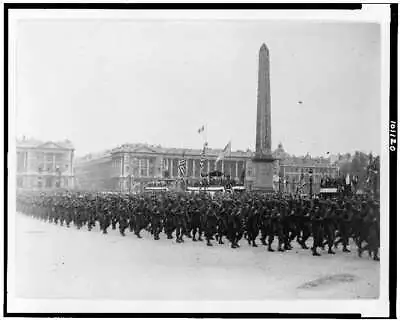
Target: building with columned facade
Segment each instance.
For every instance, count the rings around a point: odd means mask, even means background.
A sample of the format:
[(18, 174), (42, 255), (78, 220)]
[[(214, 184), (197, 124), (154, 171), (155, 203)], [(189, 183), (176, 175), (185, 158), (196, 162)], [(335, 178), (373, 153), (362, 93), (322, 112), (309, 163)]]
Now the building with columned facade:
[[(75, 177), (77, 187), (84, 190), (123, 191), (131, 191), (133, 186), (139, 186), (138, 190), (142, 190), (145, 185), (158, 179), (178, 179), (178, 160), (186, 159), (187, 164), (186, 179), (190, 183), (198, 181), (201, 177), (200, 168), (200, 149), (165, 148), (159, 145), (139, 144), (125, 144), (97, 154), (91, 154), (75, 159)], [(313, 173), (313, 191), (318, 193), (322, 176), (336, 177), (338, 173), (338, 167), (330, 162), (328, 158), (313, 158), (308, 155), (304, 156), (292, 156), (285, 152), (283, 145), (279, 144), (277, 149), (273, 151), (273, 157), (277, 159), (274, 164), (275, 190), (291, 193), (295, 193), (299, 185), (305, 185), (303, 192), (309, 191), (309, 183), (310, 169)], [(254, 154), (251, 150), (243, 151), (232, 151), (230, 156), (216, 164), (216, 160), (222, 149), (208, 149), (206, 155), (207, 159), (202, 172), (207, 173), (215, 170), (219, 171), (240, 183), (244, 183), (250, 191), (255, 181), (255, 173), (252, 160)]]
[(333, 178), (339, 176), (339, 167), (328, 158), (318, 157), (312, 157), (308, 154), (300, 157), (288, 154), (284, 149), (281, 142), (273, 153), (273, 157), (276, 158), (274, 169), (274, 186), (275, 190), (279, 190), (290, 193), (296, 193), (296, 191), (299, 186), (303, 186), (302, 192), (309, 193), (310, 189), (310, 182), (312, 182), (312, 189), (313, 193), (318, 193), (320, 188), (321, 179), (326, 176)]
[(42, 189), (65, 188), (74, 188), (74, 148), (72, 144), (69, 140), (58, 142), (49, 141), (45, 142), (33, 139), (28, 139), (24, 138), (17, 141), (16, 150), (17, 148), (17, 188), (28, 189)]
[[(90, 190), (129, 191), (132, 185), (139, 184), (142, 186), (157, 179), (174, 179), (178, 178), (178, 164), (179, 160), (185, 159), (187, 164), (186, 175), (185, 179), (189, 182), (199, 180), (201, 176), (200, 169), (200, 158), (201, 150), (182, 148), (166, 148), (159, 145), (139, 144), (125, 144), (118, 147), (96, 154), (91, 154), (76, 159), (75, 166), (75, 175), (78, 189)], [(249, 153), (242, 151), (232, 151), (230, 156), (216, 163), (216, 160), (222, 149), (212, 149), (208, 148), (206, 153), (207, 159), (204, 165), (203, 172), (205, 173), (216, 170), (238, 181), (243, 181), (245, 176), (246, 161), (249, 157)]]

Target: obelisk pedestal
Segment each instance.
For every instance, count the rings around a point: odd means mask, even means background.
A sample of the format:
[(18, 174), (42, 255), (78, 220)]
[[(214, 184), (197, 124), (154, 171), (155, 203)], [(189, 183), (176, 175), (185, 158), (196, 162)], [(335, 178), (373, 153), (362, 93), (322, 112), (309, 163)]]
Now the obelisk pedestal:
[(266, 192), (274, 192), (273, 185), (273, 163), (275, 159), (271, 156), (270, 158), (253, 158), (253, 165), (255, 172), (255, 181), (252, 188), (253, 191)]
[(252, 188), (254, 191), (267, 192), (273, 192), (273, 162), (276, 160), (272, 157), (271, 148), (271, 101), (270, 97), (269, 58), (269, 52), (267, 47), (264, 43), (260, 48), (259, 57), (258, 88), (257, 106), (256, 143), (256, 149), (255, 156), (252, 160), (255, 171), (255, 181)]

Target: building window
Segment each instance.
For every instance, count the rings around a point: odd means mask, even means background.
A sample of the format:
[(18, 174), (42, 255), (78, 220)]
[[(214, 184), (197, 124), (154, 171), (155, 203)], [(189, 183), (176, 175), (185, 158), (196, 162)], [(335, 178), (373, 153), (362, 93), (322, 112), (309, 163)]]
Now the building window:
[(55, 159), (56, 163), (60, 163), (63, 162), (64, 158), (64, 154), (58, 153), (55, 154)]
[(145, 159), (141, 159), (139, 160), (140, 164), (140, 175), (143, 176), (147, 176), (147, 160)]
[(48, 188), (52, 187), (52, 180), (49, 176), (47, 179), (46, 177), (46, 186), (44, 187)]
[(17, 172), (23, 172), (25, 169), (24, 159), (25, 157), (25, 153), (19, 153), (18, 151), (17, 156)]
[(156, 164), (155, 159), (150, 159), (149, 162), (149, 176), (151, 177), (155, 176), (155, 168)]

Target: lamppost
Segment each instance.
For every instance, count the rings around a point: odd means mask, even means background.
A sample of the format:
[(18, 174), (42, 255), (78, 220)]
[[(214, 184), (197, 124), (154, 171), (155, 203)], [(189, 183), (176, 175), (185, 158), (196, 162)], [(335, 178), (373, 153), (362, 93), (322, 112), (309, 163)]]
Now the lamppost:
[(313, 171), (312, 168), (309, 172), (310, 176), (309, 175), (310, 187), (310, 199), (312, 196), (312, 187), (313, 181), (313, 177), (312, 173), (313, 175)]

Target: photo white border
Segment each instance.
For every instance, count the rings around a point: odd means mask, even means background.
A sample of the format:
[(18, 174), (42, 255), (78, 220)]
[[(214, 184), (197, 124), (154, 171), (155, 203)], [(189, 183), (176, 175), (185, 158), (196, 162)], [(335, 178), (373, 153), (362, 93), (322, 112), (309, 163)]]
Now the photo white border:
[(388, 270), (389, 266), (388, 217), (389, 209), (388, 205), (389, 178), (388, 135), (387, 131), (389, 120), (389, 52), (390, 10), (389, 5), (363, 5), (362, 10), (344, 11), (333, 10), (329, 12), (316, 10), (305, 11), (285, 10), (266, 10), (262, 11), (248, 10), (217, 11), (207, 10), (196, 11), (184, 10), (151, 10), (126, 10), (37, 10), (9, 10), (9, 119), (8, 192), (8, 213), (15, 213), (16, 168), (16, 157), (15, 104), (16, 98), (15, 85), (16, 65), (15, 65), (17, 26), (18, 21), (22, 19), (96, 19), (183, 20), (213, 19), (224, 20), (288, 20), (326, 22), (349, 22), (360, 23), (373, 22), (381, 24), (381, 76), (381, 142), (381, 227), (380, 298), (376, 300), (301, 300), (273, 301), (269, 300), (257, 301), (129, 301), (107, 300), (43, 300), (21, 299), (16, 297), (14, 284), (15, 274), (15, 215), (8, 215), (8, 312), (64, 313), (93, 312), (103, 313), (112, 312), (116, 313), (145, 312), (173, 312), (200, 313), (213, 312), (238, 313), (242, 312), (257, 313), (360, 313), (365, 317), (384, 317), (388, 315)]

